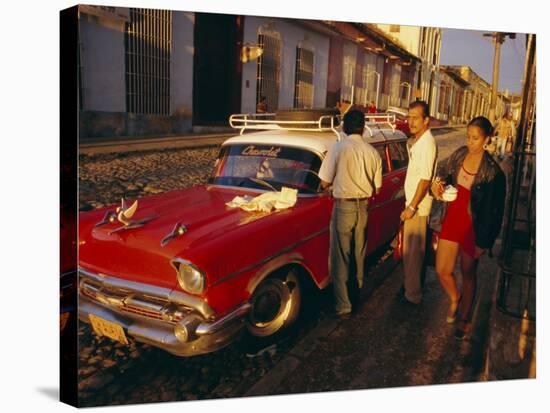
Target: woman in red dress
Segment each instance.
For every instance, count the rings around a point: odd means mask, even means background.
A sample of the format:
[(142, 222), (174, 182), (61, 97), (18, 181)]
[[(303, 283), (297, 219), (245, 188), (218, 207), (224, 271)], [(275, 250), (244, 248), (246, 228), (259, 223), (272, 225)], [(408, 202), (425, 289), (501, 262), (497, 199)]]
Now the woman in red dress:
[[(456, 200), (446, 203), (446, 211), (442, 224), (436, 256), (436, 270), (442, 286), (450, 299), (450, 305), (447, 316), (447, 323), (453, 323), (458, 318), (455, 336), (460, 339), (469, 331), (477, 282), (476, 272), (479, 258), (492, 247), (501, 227), (506, 189), (505, 177), (497, 162), (484, 150), (493, 133), (492, 124), (484, 117), (476, 117), (468, 124), (466, 145), (454, 152), (440, 170), (437, 178), (432, 185), (432, 192), (437, 199), (442, 199), (445, 184), (452, 184), (458, 191)], [(462, 288), (459, 292), (453, 272), (459, 253), (461, 258)]]

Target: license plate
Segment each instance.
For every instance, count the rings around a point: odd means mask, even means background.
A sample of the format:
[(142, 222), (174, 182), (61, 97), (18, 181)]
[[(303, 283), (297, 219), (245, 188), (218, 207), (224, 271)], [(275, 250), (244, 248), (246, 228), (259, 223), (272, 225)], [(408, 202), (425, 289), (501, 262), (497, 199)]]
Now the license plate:
[(89, 318), (94, 331), (99, 335), (108, 337), (114, 340), (122, 343), (127, 345), (129, 344), (124, 332), (123, 328), (119, 325), (115, 323), (108, 321), (94, 315), (90, 314)]

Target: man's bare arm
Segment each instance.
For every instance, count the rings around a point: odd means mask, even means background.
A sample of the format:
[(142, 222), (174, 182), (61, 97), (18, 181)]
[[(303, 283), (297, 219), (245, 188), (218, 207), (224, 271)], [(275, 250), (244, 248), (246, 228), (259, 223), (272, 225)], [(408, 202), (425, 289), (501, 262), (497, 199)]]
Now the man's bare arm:
[(425, 180), (421, 179), (418, 184), (413, 198), (409, 205), (411, 206), (415, 209), (417, 209), (419, 204), (423, 200), (427, 193), (429, 189), (431, 184), (431, 180)]
[(323, 190), (325, 190), (332, 184), (329, 182), (327, 182), (323, 180), (321, 180), (321, 188), (322, 186)]

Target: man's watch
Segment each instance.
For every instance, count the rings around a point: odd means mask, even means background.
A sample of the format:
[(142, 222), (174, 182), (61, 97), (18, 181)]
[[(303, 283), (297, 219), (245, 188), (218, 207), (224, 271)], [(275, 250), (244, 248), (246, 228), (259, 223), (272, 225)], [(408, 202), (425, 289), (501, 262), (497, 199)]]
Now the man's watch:
[(418, 210), (411, 205), (410, 204), (407, 208), (413, 211), (414, 212), (415, 212)]

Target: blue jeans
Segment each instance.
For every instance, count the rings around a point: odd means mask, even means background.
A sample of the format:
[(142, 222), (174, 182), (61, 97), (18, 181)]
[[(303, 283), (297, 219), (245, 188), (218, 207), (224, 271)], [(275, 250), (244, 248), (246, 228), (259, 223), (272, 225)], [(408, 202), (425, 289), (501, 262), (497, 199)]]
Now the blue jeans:
[(367, 226), (367, 201), (347, 201), (335, 199), (330, 226), (330, 248), (329, 271), (333, 282), (336, 312), (350, 312), (352, 307), (349, 297), (347, 283), (350, 277), (353, 277), (352, 270), (355, 274), (358, 289), (362, 289), (364, 274), (364, 266), (367, 236), (366, 230)]

